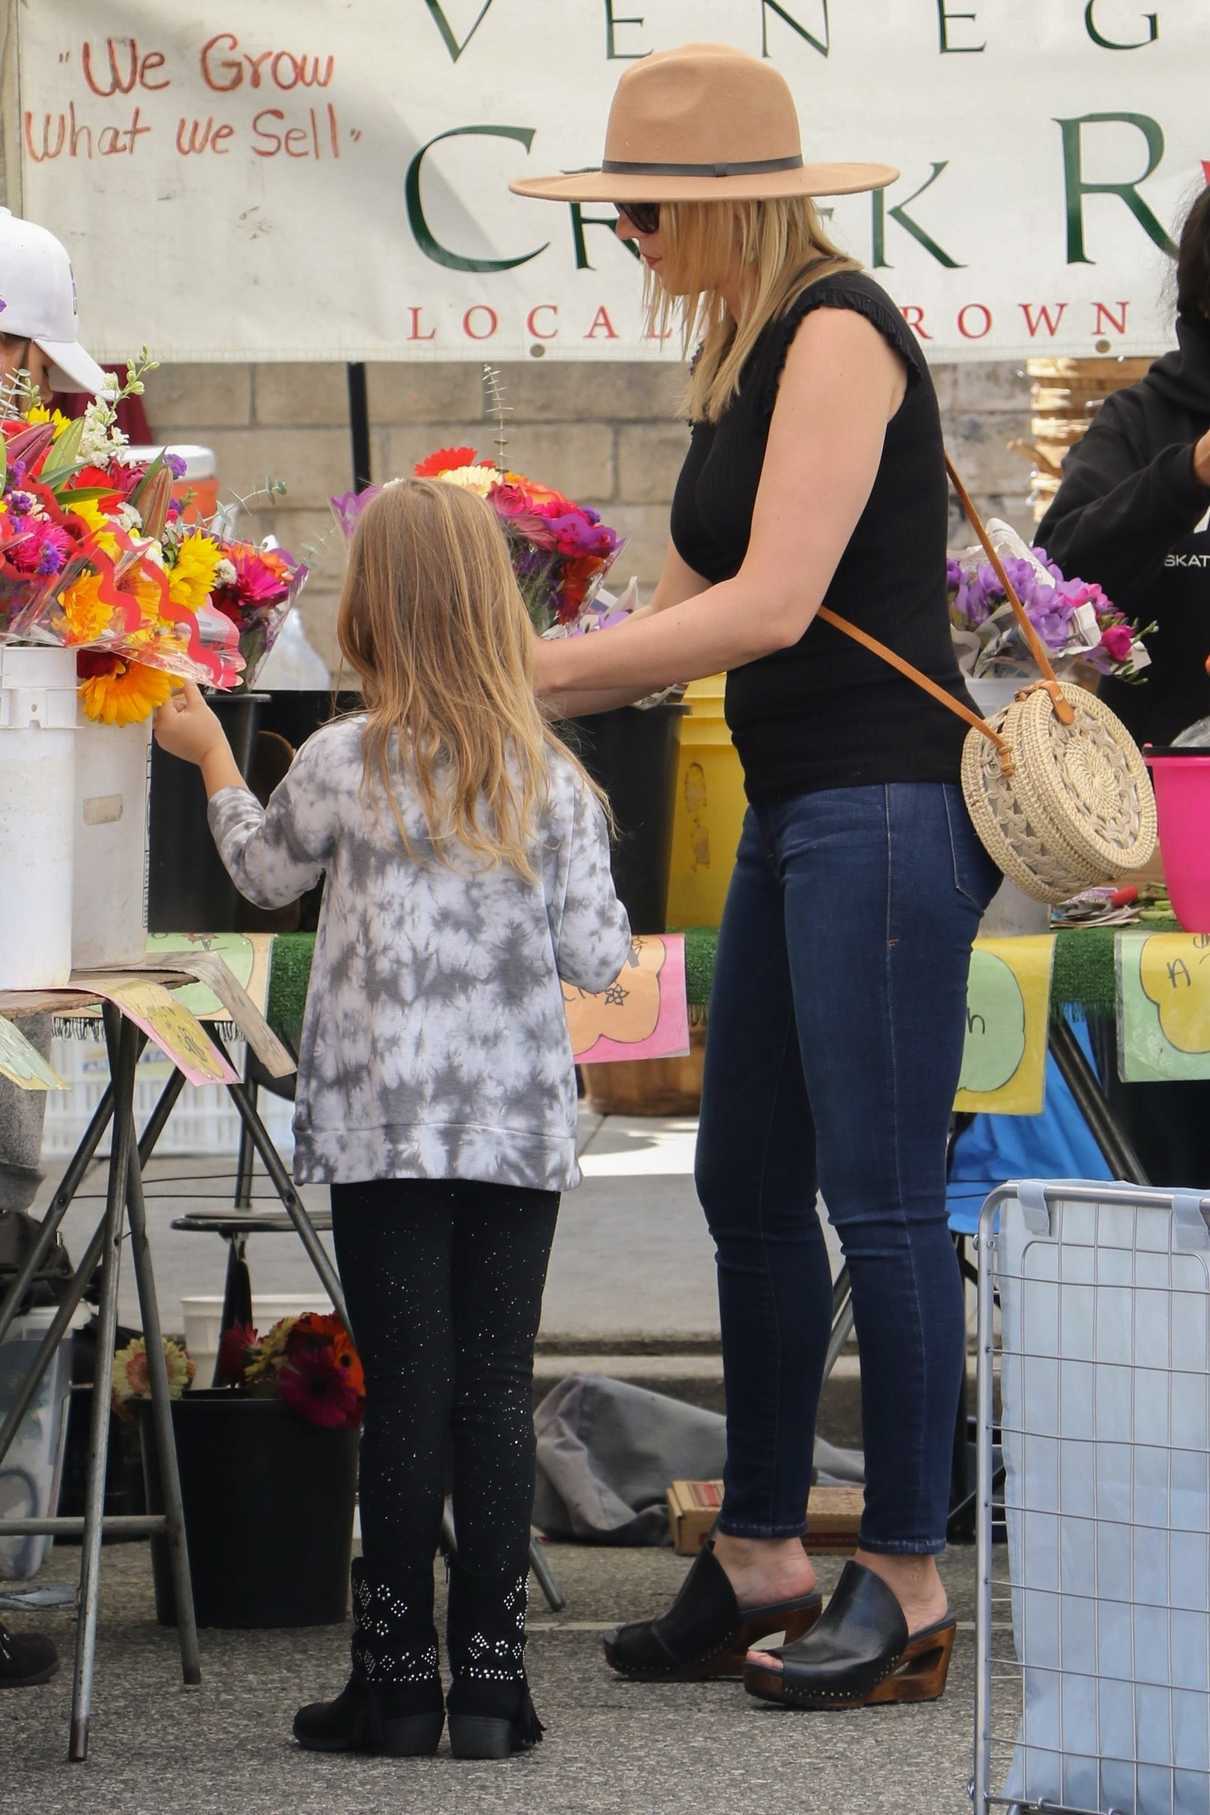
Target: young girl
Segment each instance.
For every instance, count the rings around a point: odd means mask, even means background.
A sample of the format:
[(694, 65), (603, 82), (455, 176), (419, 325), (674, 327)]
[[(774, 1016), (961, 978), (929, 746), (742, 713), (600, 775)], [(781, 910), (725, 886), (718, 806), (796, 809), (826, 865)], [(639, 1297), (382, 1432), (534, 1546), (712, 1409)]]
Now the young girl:
[(629, 953), (630, 927), (612, 887), (606, 817), (596, 790), (544, 721), (532, 693), (532, 635), (501, 532), (484, 501), (449, 483), (411, 480), (386, 488), (360, 517), (337, 623), (341, 650), (361, 680), (366, 710), (311, 737), (264, 811), (244, 785), (217, 719), (192, 687), (161, 710), (155, 731), (162, 748), (201, 767), (216, 844), (240, 892), (264, 907), (287, 903), (327, 877), (299, 1059), (294, 1176), (330, 1184), (336, 1253), (368, 1385), (359, 1482), (364, 1555), (353, 1566), (352, 1676), (338, 1698), (302, 1708), (293, 1726), (307, 1749), (421, 1756), (435, 1751), (445, 1719), (433, 1611), (433, 1566), (450, 1463), (458, 1544), (449, 1591), (450, 1741), (456, 1757), (503, 1757), (541, 1738), (523, 1667), (534, 1458), (532, 1355), (560, 1191), (576, 1184), (576, 1087), (559, 978), (595, 992), (616, 978)]

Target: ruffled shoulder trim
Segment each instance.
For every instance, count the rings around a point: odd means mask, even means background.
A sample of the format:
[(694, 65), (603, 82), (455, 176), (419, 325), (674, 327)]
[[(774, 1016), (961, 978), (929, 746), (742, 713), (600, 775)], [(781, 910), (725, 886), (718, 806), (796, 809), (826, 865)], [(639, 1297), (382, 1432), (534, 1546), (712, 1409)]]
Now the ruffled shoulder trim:
[(874, 281), (858, 273), (846, 272), (823, 278), (806, 288), (766, 331), (767, 346), (762, 351), (757, 373), (759, 406), (766, 415), (773, 412), (786, 358), (802, 320), (819, 308), (849, 309), (867, 318), (906, 362), (910, 387), (920, 380), (927, 368), (924, 355), (915, 336), (891, 300)]

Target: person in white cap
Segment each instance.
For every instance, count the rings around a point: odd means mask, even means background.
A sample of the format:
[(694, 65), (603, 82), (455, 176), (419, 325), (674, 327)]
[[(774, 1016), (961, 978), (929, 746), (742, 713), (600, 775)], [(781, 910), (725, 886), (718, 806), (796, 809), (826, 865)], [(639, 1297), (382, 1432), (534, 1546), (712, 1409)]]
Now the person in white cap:
[(113, 387), (113, 380), (80, 344), (76, 286), (68, 253), (60, 241), (46, 229), (0, 208), (0, 380), (25, 369), (45, 401), (53, 391), (80, 391), (95, 394)]
[[(55, 391), (101, 392), (114, 382), (80, 344), (76, 289), (68, 251), (50, 231), (0, 208), (0, 384), (25, 370), (45, 403)], [(45, 1106), (44, 1093), (23, 1091), (0, 1081), (0, 1216), (27, 1210), (42, 1177), (39, 1167)], [(46, 1682), (59, 1666), (52, 1640), (38, 1632), (16, 1635), (0, 1625), (0, 1688), (26, 1686)], [(23, 1030), (45, 1053), (51, 1036), (51, 1017), (33, 1017), (24, 1022)]]

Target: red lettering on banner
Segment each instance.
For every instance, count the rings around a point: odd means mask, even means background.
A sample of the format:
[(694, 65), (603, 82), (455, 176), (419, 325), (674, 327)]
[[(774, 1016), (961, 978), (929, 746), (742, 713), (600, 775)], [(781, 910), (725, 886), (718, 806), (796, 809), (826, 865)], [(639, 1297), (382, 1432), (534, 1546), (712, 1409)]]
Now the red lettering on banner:
[(603, 333), (606, 338), (613, 339), (619, 338), (618, 334), (611, 321), (606, 306), (603, 304), (598, 307), (590, 327), (582, 338), (591, 339), (598, 337), (598, 333)]
[(216, 127), (213, 118), (208, 116), (204, 122), (183, 117), (177, 122), (176, 147), (180, 156), (199, 155), (209, 151), (217, 155), (226, 155), (230, 148), (227, 141), (234, 137), (235, 128), (229, 124), (221, 124)]
[(200, 65), (203, 81), (215, 92), (230, 92), (245, 85), (254, 89), (271, 86), (286, 92), (298, 87), (328, 87), (334, 72), (334, 57), (294, 53), (279, 49), (267, 49), (255, 55), (241, 49), (238, 37), (232, 32), (221, 32), (210, 38), (200, 51)]
[[(159, 50), (140, 55), (136, 38), (118, 39), (106, 38), (106, 52), (109, 68), (109, 87), (104, 86), (94, 72), (91, 41), (85, 40), (81, 45), (82, 71), (85, 81), (94, 94), (102, 98), (110, 98), (118, 93), (129, 94), (137, 85), (154, 92), (170, 87), (170, 79), (154, 82), (149, 79), (150, 72), (165, 68), (166, 57)], [(125, 68), (120, 67), (119, 50), (125, 49)]]
[(1024, 316), (1031, 340), (1036, 338), (1040, 326), (1044, 326), (1050, 338), (1054, 338), (1068, 306), (1066, 301), (1055, 306), (1043, 304), (1037, 306), (1036, 314), (1033, 305), (1022, 302), (1019, 306)]
[(906, 305), (901, 308), (901, 313), (905, 322), (918, 336), (922, 340), (928, 340), (934, 338), (924, 329), (924, 309), (918, 305)]
[(1127, 329), (1128, 301), (1119, 301), (1115, 306), (1120, 312), (1120, 317), (1115, 315), (1110, 306), (1099, 302), (1093, 305), (1096, 311), (1093, 333), (1100, 336), (1111, 328), (1114, 332), (1125, 335)]
[[(966, 339), (978, 340), (986, 337), (994, 322), (990, 311), (986, 306), (979, 303), (966, 304), (959, 312), (956, 325), (959, 333)], [(983, 317), (983, 326), (978, 332), (966, 327), (966, 317), (973, 312), (977, 312)]]
[(410, 326), (406, 338), (410, 341), (433, 341), (437, 336), (437, 330), (433, 329), (426, 333), (421, 331), (422, 307), (410, 306), (408, 312), (410, 316)]
[(557, 325), (553, 330), (544, 333), (536, 326), (536, 319), (539, 314), (550, 314), (558, 318), (558, 306), (553, 304), (541, 304), (531, 309), (526, 319), (526, 330), (531, 338), (541, 340), (555, 339), (558, 335)]
[[(328, 156), (336, 159), (340, 158), (339, 123), (334, 107), (328, 103), (321, 116), (314, 107), (306, 110), (307, 125), (284, 125), (287, 115), (279, 108), (262, 108), (251, 121), (252, 132), (262, 143), (252, 145), (253, 154), (262, 158), (269, 158), (284, 153), (288, 158), (320, 160)], [(326, 133), (327, 151), (321, 127), (321, 119)], [(284, 130), (278, 131), (270, 122), (282, 125)]]
[[(494, 308), (485, 304), (474, 305), (466, 311), (462, 319), (462, 329), (465, 336), (479, 342), (494, 337), (499, 328), (499, 317)], [(472, 317), (485, 314), (490, 320), (490, 326), (482, 333), (476, 332), (471, 324)]]

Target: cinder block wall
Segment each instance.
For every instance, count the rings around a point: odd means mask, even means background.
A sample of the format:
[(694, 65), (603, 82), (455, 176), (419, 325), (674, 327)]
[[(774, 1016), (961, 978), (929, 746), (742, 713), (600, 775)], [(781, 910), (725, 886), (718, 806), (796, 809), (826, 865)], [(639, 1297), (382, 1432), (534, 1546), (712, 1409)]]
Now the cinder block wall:
[[(308, 633), (329, 665), (335, 664), (334, 617), (344, 550), (326, 501), (351, 485), (346, 372), (344, 366), (291, 364), (173, 365), (151, 375), (145, 399), (154, 434), (165, 440), (203, 443), (215, 449), (223, 490), (248, 495), (272, 479), (286, 483), (288, 493), (259, 517), (259, 528), (310, 560), (315, 572), (302, 602)], [(668, 508), (687, 433), (676, 412), (682, 377), (678, 368), (644, 364), (533, 363), (501, 368), (509, 416), (507, 457), (514, 466), (596, 507), (628, 539), (614, 574), (622, 582), (633, 572), (646, 587), (657, 577), (667, 532)], [(1017, 365), (990, 364), (934, 367), (950, 451), (982, 510), (1008, 518), (1027, 534), (1033, 521), (1028, 501), (1029, 465), (1008, 443), (1028, 437), (1028, 381)], [(475, 363), (372, 364), (367, 371), (375, 478), (407, 473), (418, 459), (439, 446), (466, 443), (493, 452), (495, 428), (485, 409), (480, 369)], [(951, 545), (970, 540), (954, 514)]]

